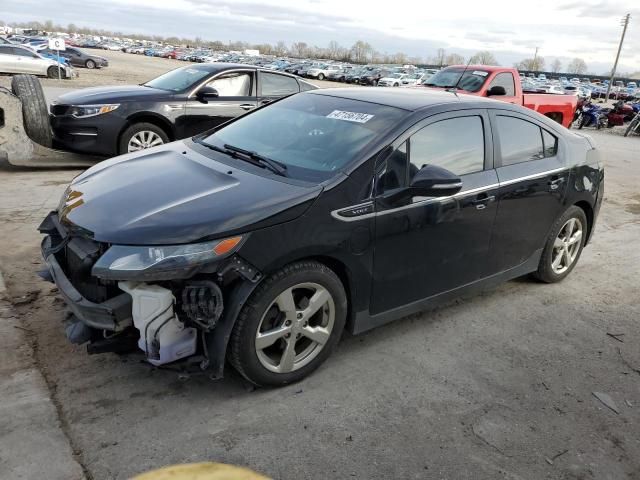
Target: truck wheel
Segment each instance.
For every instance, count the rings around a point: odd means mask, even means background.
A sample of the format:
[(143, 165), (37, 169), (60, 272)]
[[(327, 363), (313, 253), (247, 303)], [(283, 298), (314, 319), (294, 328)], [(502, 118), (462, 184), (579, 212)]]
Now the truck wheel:
[(121, 135), (118, 152), (122, 154), (133, 152), (161, 145), (169, 142), (168, 136), (163, 129), (151, 123), (136, 123), (127, 128)]
[(39, 80), (34, 75), (16, 75), (12, 77), (11, 88), (14, 95), (19, 98), (22, 104), (22, 108), (25, 130), (28, 136), (35, 142), (46, 147), (51, 147), (52, 143), (52, 135), (50, 126), (48, 106)]
[(541, 257), (538, 269), (534, 274), (536, 278), (545, 283), (553, 283), (561, 281), (570, 273), (577, 263), (581, 254), (586, 238), (588, 224), (586, 216), (582, 209), (574, 205), (569, 208), (555, 223), (547, 240)]
[(90, 59), (86, 61), (85, 66), (88, 69), (94, 69), (96, 66), (96, 62)]
[(264, 280), (252, 294), (242, 309), (234, 326), (229, 344), (229, 360), (238, 372), (251, 382), (259, 386), (280, 386), (298, 381), (310, 374), (326, 360), (340, 339), (346, 321), (347, 300), (343, 285), (337, 275), (325, 265), (314, 261), (303, 261), (288, 265)]

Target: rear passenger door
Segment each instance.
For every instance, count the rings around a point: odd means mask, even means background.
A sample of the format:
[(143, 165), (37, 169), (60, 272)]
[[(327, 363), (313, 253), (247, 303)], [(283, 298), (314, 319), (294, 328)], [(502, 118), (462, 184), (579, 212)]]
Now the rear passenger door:
[(262, 105), (269, 103), (274, 100), (296, 93), (300, 92), (300, 87), (296, 79), (293, 77), (272, 72), (264, 71), (258, 71), (258, 90), (259, 104)]
[(493, 110), (491, 116), (494, 144), (494, 155), (500, 187), (498, 194), (498, 210), (491, 245), (492, 271), (499, 272), (518, 266), (542, 249), (551, 226), (564, 210), (564, 197), (569, 177), (564, 145), (548, 126), (529, 116), (509, 111)]

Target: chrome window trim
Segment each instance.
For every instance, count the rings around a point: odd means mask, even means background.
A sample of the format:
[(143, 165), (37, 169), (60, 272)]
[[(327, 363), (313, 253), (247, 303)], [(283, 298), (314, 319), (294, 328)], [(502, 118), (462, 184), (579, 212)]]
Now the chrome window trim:
[(380, 216), (416, 207), (463, 197), (484, 191), (506, 186), (524, 181), (531, 180), (544, 177), (551, 174), (569, 170), (566, 166), (521, 177), (514, 179), (475, 188), (459, 192), (453, 195), (441, 197), (432, 197), (399, 207), (378, 212), (374, 212), (360, 216), (350, 217), (339, 216), (339, 212), (350, 209), (366, 206), (372, 203), (373, 200), (350, 206), (343, 207), (332, 211), (331, 215), (338, 220), (348, 222), (360, 220), (376, 216)]

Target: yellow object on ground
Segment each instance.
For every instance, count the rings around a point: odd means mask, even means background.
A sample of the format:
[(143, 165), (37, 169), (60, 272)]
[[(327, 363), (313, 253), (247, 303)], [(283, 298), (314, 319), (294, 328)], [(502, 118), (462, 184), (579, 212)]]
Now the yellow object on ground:
[(207, 462), (205, 463), (200, 463), (169, 466), (135, 476), (130, 480), (270, 480), (269, 477), (264, 476), (246, 468), (217, 463)]

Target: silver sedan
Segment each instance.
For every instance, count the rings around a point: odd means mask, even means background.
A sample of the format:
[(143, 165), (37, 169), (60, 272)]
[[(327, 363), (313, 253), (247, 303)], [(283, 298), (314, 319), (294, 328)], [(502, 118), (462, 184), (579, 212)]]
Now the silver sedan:
[[(0, 73), (29, 74), (58, 78), (58, 61), (46, 58), (24, 46), (7, 44), (0, 44)], [(75, 75), (75, 71), (68, 65), (60, 64), (60, 76), (63, 78), (71, 78)]]

